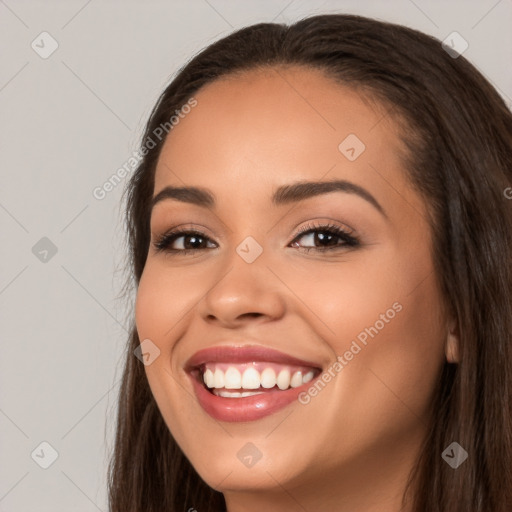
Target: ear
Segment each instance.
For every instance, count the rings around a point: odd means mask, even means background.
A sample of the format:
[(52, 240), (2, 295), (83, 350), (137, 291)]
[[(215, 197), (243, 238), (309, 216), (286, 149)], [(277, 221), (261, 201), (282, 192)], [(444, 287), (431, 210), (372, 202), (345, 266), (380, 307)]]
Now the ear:
[(445, 350), (446, 358), (448, 363), (460, 363), (460, 343), (459, 328), (458, 323), (454, 317), (452, 317), (448, 325), (448, 331), (445, 346)]

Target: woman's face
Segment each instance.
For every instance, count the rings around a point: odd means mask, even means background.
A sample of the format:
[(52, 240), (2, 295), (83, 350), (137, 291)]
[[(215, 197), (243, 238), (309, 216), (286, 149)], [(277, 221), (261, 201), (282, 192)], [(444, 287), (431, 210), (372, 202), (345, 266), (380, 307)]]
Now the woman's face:
[[(156, 169), (154, 197), (158, 196), (151, 215), (151, 245), (137, 295), (136, 322), (139, 337), (151, 354), (144, 369), (164, 420), (183, 451), (206, 483), (222, 492), (233, 507), (249, 496), (254, 504), (268, 491), (285, 503), (307, 503), (316, 488), (314, 504), (341, 493), (349, 504), (356, 488), (359, 500), (396, 500), (427, 428), (428, 406), (444, 359), (447, 325), (431, 256), (431, 234), (424, 202), (412, 188), (400, 158), (405, 149), (387, 112), (363, 101), (359, 95), (314, 71), (291, 68), (248, 72), (243, 76), (211, 83), (196, 94), (197, 105), (183, 116), (167, 137)], [(155, 246), (169, 230), (194, 232), (169, 238), (165, 248)], [(212, 198), (210, 202), (197, 193), (171, 190), (195, 186)], [(324, 186), (338, 180), (337, 188)]]

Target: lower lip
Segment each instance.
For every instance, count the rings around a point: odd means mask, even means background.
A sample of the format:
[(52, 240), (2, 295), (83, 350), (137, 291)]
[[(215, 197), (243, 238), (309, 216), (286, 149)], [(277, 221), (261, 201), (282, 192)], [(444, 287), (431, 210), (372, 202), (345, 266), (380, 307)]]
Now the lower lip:
[(254, 421), (260, 419), (276, 412), (298, 399), (298, 395), (312, 385), (313, 380), (296, 388), (291, 388), (284, 391), (268, 391), (260, 394), (247, 397), (235, 398), (228, 398), (215, 395), (207, 390), (203, 384), (198, 380), (197, 375), (189, 374), (198, 400), (203, 409), (211, 416), (217, 420), (229, 422), (243, 422)]

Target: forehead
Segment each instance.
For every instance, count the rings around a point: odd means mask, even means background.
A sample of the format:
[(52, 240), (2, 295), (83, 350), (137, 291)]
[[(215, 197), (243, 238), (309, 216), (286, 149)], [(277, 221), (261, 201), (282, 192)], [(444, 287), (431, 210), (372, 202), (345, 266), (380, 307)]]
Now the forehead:
[(289, 67), (259, 69), (214, 81), (195, 93), (197, 106), (184, 116), (167, 137), (158, 162), (155, 178), (155, 192), (168, 184), (204, 186), (228, 194), (240, 192), (240, 188), (263, 192), (263, 187), (274, 186), (302, 179), (343, 178), (362, 183), (376, 177), (376, 173), (385, 172), (398, 187), (402, 187), (401, 156), (404, 152), (404, 147), (395, 124), (386, 113), (384, 106), (369, 100), (353, 89), (336, 82), (318, 70)]

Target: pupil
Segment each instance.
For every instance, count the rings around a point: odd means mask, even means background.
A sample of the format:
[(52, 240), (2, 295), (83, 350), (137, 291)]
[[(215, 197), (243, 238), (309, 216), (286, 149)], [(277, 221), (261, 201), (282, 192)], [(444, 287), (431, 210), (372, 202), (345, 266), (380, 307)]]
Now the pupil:
[(327, 241), (331, 241), (334, 237), (334, 235), (330, 234), (326, 234), (321, 232), (316, 235), (318, 241), (323, 242), (325, 246), (326, 245), (325, 242)]
[[(191, 248), (198, 248), (193, 244), (196, 243), (197, 245), (197, 241), (201, 239), (195, 235), (190, 235), (187, 237), (188, 241), (189, 242), (184, 245), (190, 245), (194, 246)], [(199, 244), (200, 246), (200, 243)]]

